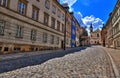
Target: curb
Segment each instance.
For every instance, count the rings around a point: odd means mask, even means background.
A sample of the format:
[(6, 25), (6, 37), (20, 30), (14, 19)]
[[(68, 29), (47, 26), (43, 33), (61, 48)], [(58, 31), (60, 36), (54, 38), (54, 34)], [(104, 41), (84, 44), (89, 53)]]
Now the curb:
[[(120, 78), (119, 72), (115, 63), (113, 60), (113, 59), (109, 53), (107, 52), (106, 52), (110, 59), (112, 66), (115, 77), (116, 78)], [(106, 50), (105, 49), (105, 51), (106, 51)]]

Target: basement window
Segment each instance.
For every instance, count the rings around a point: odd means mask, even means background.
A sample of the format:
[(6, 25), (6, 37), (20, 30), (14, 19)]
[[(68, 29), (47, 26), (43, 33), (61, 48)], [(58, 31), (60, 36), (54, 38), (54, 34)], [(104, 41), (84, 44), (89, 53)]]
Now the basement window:
[(15, 46), (14, 51), (20, 51), (22, 49), (18, 47), (16, 47)]
[(8, 47), (4, 47), (4, 51), (8, 51), (10, 49)]
[(0, 49), (0, 53), (2, 49), (2, 48), (1, 46)]

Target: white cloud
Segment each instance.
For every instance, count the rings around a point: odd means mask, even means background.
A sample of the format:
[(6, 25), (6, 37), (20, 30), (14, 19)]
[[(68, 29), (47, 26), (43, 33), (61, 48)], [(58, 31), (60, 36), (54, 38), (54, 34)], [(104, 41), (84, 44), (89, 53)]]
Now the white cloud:
[(61, 0), (62, 3), (68, 3), (69, 7), (70, 7), (78, 1), (76, 0)]
[(73, 5), (78, 1), (76, 0), (62, 0), (59, 2), (64, 3), (68, 3), (69, 8), (70, 6), (70, 11), (73, 11), (72, 5)]
[(104, 22), (99, 18), (97, 18), (93, 15), (82, 17), (84, 16), (80, 13), (82, 12), (75, 12), (75, 16), (78, 21), (81, 25), (82, 26), (84, 27), (85, 26), (87, 27), (86, 31), (87, 29), (89, 35), (90, 32), (89, 27), (90, 29), (90, 24), (93, 24), (94, 31), (95, 30), (99, 28), (100, 30), (101, 28), (102, 27)]
[(89, 28), (91, 23), (92, 25), (93, 23), (93, 27), (95, 31), (96, 29), (99, 28), (101, 29), (101, 25), (102, 26), (104, 22), (99, 18), (97, 18), (93, 15), (89, 16), (87, 16), (83, 18), (82, 19), (83, 22), (85, 26), (87, 26)]

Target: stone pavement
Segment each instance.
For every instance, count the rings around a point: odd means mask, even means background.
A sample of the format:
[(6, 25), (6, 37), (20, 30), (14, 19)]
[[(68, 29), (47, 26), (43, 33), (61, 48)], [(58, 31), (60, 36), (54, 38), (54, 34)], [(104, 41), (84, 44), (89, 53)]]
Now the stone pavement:
[(115, 78), (114, 75), (113, 70), (111, 66), (111, 63), (109, 57), (106, 52), (105, 52), (103, 48), (99, 47), (91, 47), (89, 48), (88, 48), (79, 52), (69, 54), (64, 56), (64, 57), (52, 59), (42, 64), (33, 66), (30, 66), (23, 68), (8, 72), (7, 72), (0, 74), (0, 78)]
[(2, 73), (10, 71), (21, 68), (25, 67), (30, 66), (41, 64), (50, 59), (61, 57), (65, 56), (67, 54), (71, 53), (78, 52), (83, 49), (85, 49), (85, 46), (84, 48), (78, 47), (74, 48), (69, 48), (65, 50), (60, 49), (58, 50), (50, 50), (46, 51), (32, 52), (20, 53), (12, 54), (4, 55), (0, 55), (0, 73)]
[(54, 53), (64, 51), (78, 51), (85, 48), (86, 47), (77, 47), (73, 48), (66, 48), (66, 50), (61, 49), (55, 50), (46, 50), (42, 51), (30, 52), (14, 53), (10, 54), (0, 55), (0, 62), (3, 61), (16, 59), (26, 57), (38, 55), (43, 54)]
[[(108, 52), (111, 56), (117, 68), (119, 75), (120, 77), (120, 50), (117, 49), (105, 48), (107, 51), (105, 52)], [(120, 78), (119, 76), (118, 78)]]

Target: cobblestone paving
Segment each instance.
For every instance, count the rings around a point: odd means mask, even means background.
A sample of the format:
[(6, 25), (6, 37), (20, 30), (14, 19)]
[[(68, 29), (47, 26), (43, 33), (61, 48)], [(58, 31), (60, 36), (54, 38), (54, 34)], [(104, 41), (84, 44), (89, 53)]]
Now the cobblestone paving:
[(81, 51), (81, 52), (74, 53), (66, 55), (64, 57), (52, 59), (40, 65), (30, 66), (23, 68), (12, 71), (5, 73), (0, 74), (0, 78), (114, 78), (111, 67), (111, 64), (109, 58), (106, 54), (102, 48), (98, 47), (92, 47)]

